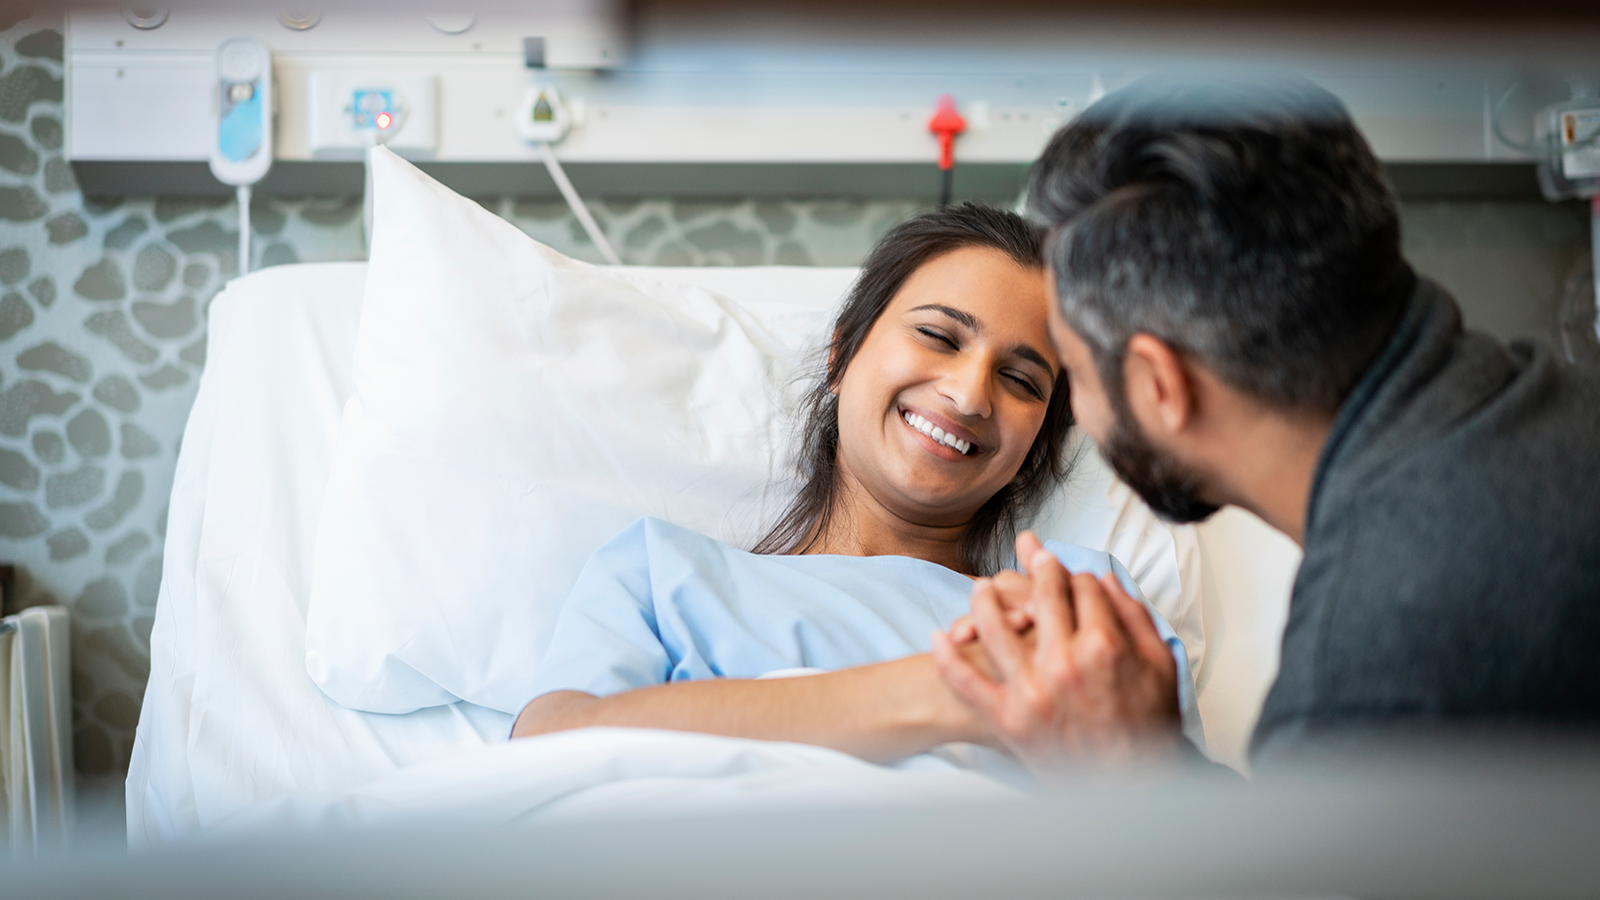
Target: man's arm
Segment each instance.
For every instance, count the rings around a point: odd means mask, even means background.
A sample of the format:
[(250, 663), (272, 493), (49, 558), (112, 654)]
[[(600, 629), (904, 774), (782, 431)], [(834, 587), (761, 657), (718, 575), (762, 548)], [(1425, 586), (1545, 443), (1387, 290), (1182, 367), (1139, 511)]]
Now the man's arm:
[[(1125, 593), (1113, 574), (1098, 580), (1088, 575), (1071, 575), (1026, 532), (1018, 541), (1018, 558), (1026, 562), (1029, 577), (980, 582), (974, 592), (971, 627), (985, 653), (993, 668), (992, 675), (973, 665), (970, 654), (947, 634), (935, 635), (933, 657), (945, 682), (1024, 763), (1041, 776), (1073, 762), (1125, 763), (1175, 758), (1181, 737), (1176, 688), (1176, 663), (1144, 607)], [(1025, 609), (1028, 626), (1019, 634), (1015, 610)]]
[[(951, 741), (995, 742), (976, 714), (947, 688), (928, 653), (896, 660), (810, 676), (756, 680), (722, 679), (669, 683), (601, 697), (578, 691), (558, 691), (535, 698), (518, 716), (511, 736), (522, 737), (592, 726), (639, 727), (689, 731), (737, 737), (810, 743), (837, 749), (871, 761), (886, 761), (905, 757)], [(974, 645), (975, 665), (983, 664)]]

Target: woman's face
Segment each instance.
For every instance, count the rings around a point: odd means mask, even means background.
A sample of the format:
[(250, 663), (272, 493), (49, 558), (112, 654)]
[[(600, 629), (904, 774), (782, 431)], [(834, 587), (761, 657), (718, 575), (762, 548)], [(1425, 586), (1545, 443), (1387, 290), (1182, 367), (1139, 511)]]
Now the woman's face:
[(1046, 287), (1042, 271), (1021, 266), (999, 250), (971, 246), (943, 254), (917, 268), (882, 313), (837, 383), (840, 473), (894, 515), (917, 525), (946, 526), (966, 523), (985, 502), (1014, 478), (1042, 425), (1059, 364), (1048, 333)]

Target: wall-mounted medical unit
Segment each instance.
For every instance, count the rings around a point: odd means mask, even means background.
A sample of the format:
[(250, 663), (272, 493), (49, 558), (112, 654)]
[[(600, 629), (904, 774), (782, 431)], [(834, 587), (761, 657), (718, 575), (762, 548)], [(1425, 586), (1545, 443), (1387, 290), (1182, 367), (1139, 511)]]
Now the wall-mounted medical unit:
[[(88, 192), (147, 194), (226, 191), (207, 174), (219, 90), (213, 58), (223, 41), (247, 36), (269, 48), (276, 104), (271, 167), (258, 192), (351, 193), (361, 190), (360, 154), (373, 143), (385, 143), (464, 193), (555, 194), (527, 127), (538, 116), (565, 117), (555, 152), (583, 192), (601, 195), (915, 195), (937, 191), (939, 144), (927, 127), (939, 96), (953, 93), (968, 126), (956, 144), (958, 195), (1012, 194), (1051, 132), (1104, 91), (1160, 65), (1159, 53), (1121, 62), (1051, 49), (1048, 38), (1028, 46), (959, 48), (960, 39), (885, 50), (842, 34), (835, 44), (737, 38), (630, 33), (621, 0), (572, 0), (527, 13), (439, 16), (361, 9), (307, 16), (181, 8), (144, 18), (114, 9), (71, 11), (67, 21), (68, 156)], [(1505, 73), (1461, 61), (1403, 60), (1314, 67), (1308, 72), (1343, 97), (1385, 161), (1401, 169), (1522, 161), (1500, 179), (1532, 190), (1526, 157), (1495, 142), (1488, 124), (1493, 100), (1509, 81)], [(565, 101), (558, 109), (537, 103), (541, 87)]]

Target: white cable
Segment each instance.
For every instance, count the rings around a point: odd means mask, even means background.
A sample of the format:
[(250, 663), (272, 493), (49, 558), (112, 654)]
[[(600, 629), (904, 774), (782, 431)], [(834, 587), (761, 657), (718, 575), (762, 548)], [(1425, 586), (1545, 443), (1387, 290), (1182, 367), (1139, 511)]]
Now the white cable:
[(235, 189), (239, 214), (239, 225), (238, 274), (242, 276), (249, 273), (251, 269), (250, 242), (251, 236), (250, 207), (252, 194), (250, 185), (242, 184)]
[(368, 141), (368, 149), (363, 157), (364, 178), (363, 199), (363, 238), (370, 257), (373, 222), (373, 182), (372, 159), (373, 149), (377, 146), (377, 142), (369, 134)]
[(1595, 294), (1594, 306), (1595, 312), (1595, 318), (1593, 325), (1597, 340), (1600, 340), (1600, 194), (1591, 198), (1591, 264), (1593, 275)]
[(545, 166), (564, 198), (607, 263), (614, 265), (622, 265), (620, 259), (584, 203), (566, 176), (549, 143), (540, 141), (539, 145)]

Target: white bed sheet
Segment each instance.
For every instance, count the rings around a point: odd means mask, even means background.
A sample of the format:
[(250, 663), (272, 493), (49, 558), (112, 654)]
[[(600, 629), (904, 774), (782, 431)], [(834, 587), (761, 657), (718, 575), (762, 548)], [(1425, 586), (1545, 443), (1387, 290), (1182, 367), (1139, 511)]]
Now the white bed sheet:
[[(460, 702), (395, 717), (347, 710), (327, 699), (306, 676), (304, 635), (312, 548), (344, 402), (351, 392), (351, 359), (360, 313), (365, 264), (331, 263), (272, 268), (232, 283), (211, 305), (209, 361), (184, 437), (169, 511), (164, 576), (151, 642), (152, 667), (127, 782), (129, 846), (147, 848), (274, 809), (321, 808), (391, 785), (425, 794), (444, 778), (399, 772), (464, 753), (485, 753), (486, 765), (547, 751), (495, 749), (511, 723), (506, 715)], [(1142, 579), (1136, 559), (1161, 557), (1145, 576), (1175, 578), (1177, 561), (1194, 551), (1193, 535), (1183, 528), (1149, 546), (1140, 522), (1107, 519), (1098, 505), (1110, 482), (1094, 459), (1086, 460), (1086, 503), (1078, 514), (1065, 517), (1053, 534), (1111, 548)], [(790, 269), (782, 281), (783, 302), (838, 296), (854, 270)], [(695, 283), (738, 297), (741, 274), (731, 269), (655, 269), (639, 273)], [(638, 741), (623, 740), (609, 759), (614, 771), (639, 771)], [(884, 770), (850, 762), (846, 781)], [(776, 758), (743, 748), (744, 758)], [(748, 794), (730, 782), (725, 796)], [(691, 779), (702, 788), (714, 770)]]
[[(448, 758), (422, 763), (343, 790), (298, 793), (253, 805), (219, 823), (207, 834), (224, 839), (287, 832), (416, 827), (436, 831), (480, 829), (525, 822), (562, 822), (616, 818), (675, 818), (694, 815), (896, 806), (906, 807), (1022, 801), (1031, 797), (994, 778), (1000, 756), (979, 748), (957, 746), (883, 767), (815, 745), (727, 738), (700, 734), (644, 729), (592, 728), (466, 749)], [(993, 759), (973, 760), (973, 751)]]
[(328, 701), (305, 675), (304, 636), (312, 543), (343, 404), (351, 389), (349, 375), (365, 272), (363, 264), (324, 264), (264, 271), (253, 277), (250, 291), (227, 290), (212, 303), (208, 365), (184, 437), (168, 518), (163, 582), (151, 637), (152, 667), (130, 766), (127, 801), (130, 847), (148, 846), (191, 833), (256, 802), (296, 792), (344, 787), (500, 737), (509, 726), (509, 717), (459, 704), (401, 717), (374, 716), (346, 710)]

